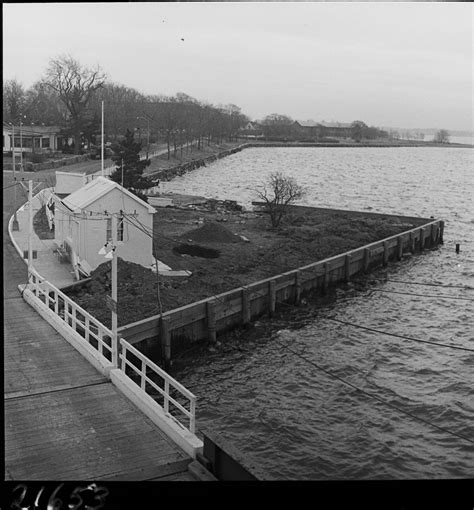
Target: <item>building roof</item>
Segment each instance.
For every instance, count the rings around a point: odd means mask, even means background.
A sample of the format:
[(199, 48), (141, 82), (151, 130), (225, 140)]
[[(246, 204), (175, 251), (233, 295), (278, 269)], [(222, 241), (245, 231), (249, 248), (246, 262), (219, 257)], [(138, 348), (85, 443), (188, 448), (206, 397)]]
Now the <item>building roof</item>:
[(153, 213), (157, 211), (154, 208), (144, 201), (117, 183), (111, 180), (101, 176), (99, 176), (78, 190), (72, 193), (63, 200), (63, 203), (74, 212), (80, 212), (99, 199), (114, 189), (117, 189), (127, 195), (138, 203), (147, 208), (148, 212)]
[[(50, 126), (40, 125), (22, 124), (21, 129), (23, 136), (42, 136), (59, 133), (61, 129), (59, 126)], [(8, 122), (3, 121), (3, 131), (10, 133), (12, 132), (12, 127)], [(18, 125), (13, 126), (15, 137), (20, 134), (20, 126)]]
[(320, 126), (320, 123), (313, 121), (295, 121), (302, 127), (316, 127)]

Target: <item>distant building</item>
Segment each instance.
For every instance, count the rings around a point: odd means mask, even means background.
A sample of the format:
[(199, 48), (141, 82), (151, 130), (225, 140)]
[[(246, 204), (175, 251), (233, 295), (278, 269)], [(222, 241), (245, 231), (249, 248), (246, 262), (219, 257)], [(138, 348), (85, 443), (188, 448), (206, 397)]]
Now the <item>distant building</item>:
[(27, 125), (17, 126), (13, 126), (3, 121), (3, 153), (10, 153), (15, 146), (15, 152), (36, 152), (40, 153), (57, 151), (62, 149), (63, 144), (63, 137), (59, 134), (61, 129), (59, 126)]
[(254, 121), (249, 121), (243, 126), (239, 130), (239, 136), (247, 138), (260, 138), (264, 136), (264, 132), (261, 125)]
[(295, 121), (292, 126), (292, 136), (297, 139), (311, 139), (315, 141), (322, 140), (325, 138), (331, 138), (340, 140), (343, 139), (351, 138), (352, 134), (350, 125), (335, 123), (322, 123), (311, 121)]
[(55, 240), (67, 253), (78, 278), (80, 274), (87, 276), (102, 263), (107, 261), (98, 252), (108, 241), (112, 242), (112, 214), (118, 215), (116, 236), (117, 240), (116, 254), (123, 259), (149, 268), (154, 262), (152, 251), (152, 237), (146, 233), (153, 233), (153, 216), (155, 209), (132, 193), (113, 181), (100, 176), (64, 198), (56, 197), (54, 210)]

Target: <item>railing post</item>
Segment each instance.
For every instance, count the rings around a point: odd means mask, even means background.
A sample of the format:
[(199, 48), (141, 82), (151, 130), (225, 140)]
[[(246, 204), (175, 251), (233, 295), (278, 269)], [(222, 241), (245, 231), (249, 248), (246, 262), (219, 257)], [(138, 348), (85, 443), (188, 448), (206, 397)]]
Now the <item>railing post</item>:
[(169, 383), (168, 379), (165, 379), (164, 382), (164, 409), (165, 413), (169, 413)]
[[(85, 330), (85, 339), (89, 344), (90, 332), (90, 320), (88, 316), (85, 316), (84, 326)], [(98, 342), (98, 345), (100, 353), (103, 354), (102, 349), (102, 342)]]
[(57, 291), (55, 289), (54, 292), (54, 311), (57, 316), (59, 313), (59, 296)]
[(190, 426), (189, 424), (190, 431), (193, 435), (195, 432), (195, 419), (196, 407), (196, 403), (195, 398), (191, 398), (190, 401)]
[(119, 342), (117, 334), (112, 333), (111, 338), (112, 357), (111, 361), (114, 368), (118, 368), (118, 342)]
[(126, 373), (126, 365), (127, 349), (126, 344), (122, 344), (120, 341), (122, 347), (122, 351), (120, 357), (120, 365), (119, 367), (122, 372)]
[(140, 385), (142, 390), (145, 391), (146, 383), (146, 364), (144, 360), (142, 358), (141, 363), (141, 385)]
[(71, 317), (71, 322), (72, 322), (71, 326), (74, 331), (77, 331), (77, 324), (76, 309), (74, 305), (71, 305), (71, 312), (72, 310)]

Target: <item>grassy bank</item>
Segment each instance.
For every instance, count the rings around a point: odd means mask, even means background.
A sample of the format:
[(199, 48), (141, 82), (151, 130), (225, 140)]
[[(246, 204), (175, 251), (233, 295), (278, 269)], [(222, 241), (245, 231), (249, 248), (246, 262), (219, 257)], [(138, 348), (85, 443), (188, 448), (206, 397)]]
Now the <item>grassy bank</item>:
[[(119, 260), (118, 269), (118, 305), (119, 325), (125, 325), (178, 307), (205, 298), (339, 254), (412, 228), (421, 222), (396, 217), (304, 208), (295, 208), (280, 229), (272, 229), (266, 213), (240, 212), (226, 206), (222, 203), (208, 202), (207, 208), (193, 209), (161, 208), (155, 216), (154, 231), (157, 258), (175, 270), (188, 270), (193, 274), (188, 277), (157, 276), (141, 266)], [(104, 263), (93, 272), (91, 281), (71, 295), (75, 301), (105, 324), (110, 326), (110, 313), (105, 306), (105, 296), (110, 293), (110, 263)], [(217, 254), (213, 259), (205, 256)]]

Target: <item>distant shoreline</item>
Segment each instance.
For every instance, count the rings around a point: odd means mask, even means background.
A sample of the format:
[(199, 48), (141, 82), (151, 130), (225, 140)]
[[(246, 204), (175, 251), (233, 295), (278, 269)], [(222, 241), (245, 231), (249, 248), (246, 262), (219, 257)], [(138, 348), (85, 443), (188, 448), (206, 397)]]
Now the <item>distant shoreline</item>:
[(335, 143), (313, 142), (295, 142), (273, 141), (260, 141), (253, 140), (244, 142), (248, 147), (319, 147), (350, 148), (356, 148), (360, 147), (369, 148), (381, 147), (379, 148), (418, 147), (422, 147), (457, 148), (474, 148), (474, 144), (450, 143), (445, 144), (433, 142), (394, 142), (390, 143), (384, 142), (370, 142), (366, 141), (357, 143), (358, 142), (343, 142)]

